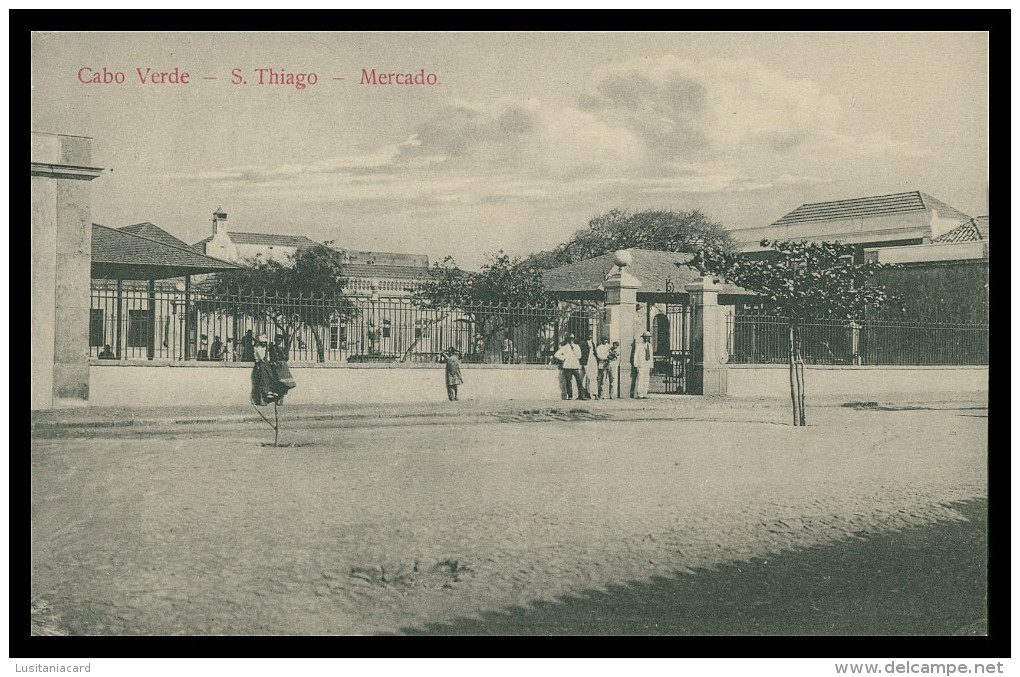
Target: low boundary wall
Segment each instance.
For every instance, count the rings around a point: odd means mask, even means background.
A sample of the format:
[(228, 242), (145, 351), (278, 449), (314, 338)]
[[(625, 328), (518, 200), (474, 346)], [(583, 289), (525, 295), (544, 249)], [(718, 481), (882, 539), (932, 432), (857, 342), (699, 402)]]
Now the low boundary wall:
[[(915, 396), (919, 400), (928, 395), (988, 394), (989, 366), (831, 366), (805, 365), (805, 391), (808, 398), (819, 396), (851, 396), (865, 401), (890, 394)], [(789, 397), (789, 366), (784, 364), (756, 365), (731, 365), (727, 369), (728, 395), (736, 397)]]
[[(251, 366), (243, 364), (192, 363), (184, 364), (93, 363), (90, 367), (88, 406), (150, 406), (247, 404), (249, 400)], [(429, 402), (446, 400), (444, 364), (323, 365), (292, 363), (290, 367), (299, 386), (287, 396), (287, 402), (298, 404)], [(988, 366), (809, 366), (805, 367), (807, 397), (843, 396), (866, 401), (894, 395), (920, 400), (933, 396), (988, 395)], [(556, 367), (540, 365), (461, 365), (465, 384), (459, 387), (461, 400), (489, 400), (540, 399), (559, 400), (560, 394)], [(727, 371), (728, 395), (735, 397), (787, 398), (789, 390), (788, 366), (780, 365), (729, 365)]]
[[(88, 406), (150, 406), (247, 404), (249, 400), (251, 366), (243, 364), (119, 364), (91, 364)], [(291, 362), (290, 367), (298, 386), (286, 398), (285, 403), (302, 404), (321, 404), (411, 402), (430, 402), (446, 400), (444, 364), (308, 365)], [(465, 383), (459, 387), (460, 398), (465, 400), (560, 399), (557, 370), (554, 366), (536, 365), (480, 365), (462, 364), (462, 372)]]

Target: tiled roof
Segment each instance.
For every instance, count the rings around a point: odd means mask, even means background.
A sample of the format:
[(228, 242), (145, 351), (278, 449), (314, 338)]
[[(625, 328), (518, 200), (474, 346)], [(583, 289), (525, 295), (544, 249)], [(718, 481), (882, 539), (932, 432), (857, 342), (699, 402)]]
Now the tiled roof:
[(349, 278), (394, 279), (418, 279), (423, 277), (427, 274), (429, 269), (425, 267), (367, 264), (343, 264), (343, 274)]
[(198, 253), (186, 244), (181, 246), (93, 223), (92, 236), (92, 263), (94, 268), (107, 269), (117, 265), (124, 269), (159, 268), (161, 273), (173, 270), (179, 275), (235, 269), (237, 265)]
[(974, 222), (982, 239), (988, 239), (989, 235), (988, 232), (989, 220), (989, 216), (980, 216), (975, 217)]
[[(677, 267), (676, 262), (687, 262), (692, 258), (692, 254), (639, 249), (630, 249), (632, 261), (626, 270), (642, 283), (638, 293), (666, 292), (667, 277), (675, 292), (685, 293), (685, 284), (701, 279), (697, 271), (685, 266)], [(615, 267), (613, 253), (599, 256), (543, 272), (543, 283), (549, 292), (585, 292), (593, 290), (602, 285), (606, 277)], [(748, 293), (733, 285), (724, 284), (720, 286), (723, 293), (736, 294)]]
[[(263, 245), (293, 247), (299, 249), (315, 248), (322, 245), (304, 236), (292, 235), (283, 235), (260, 233), (248, 233), (227, 231), (231, 241), (236, 245)], [(212, 236), (198, 242), (194, 246), (199, 247), (210, 241)]]
[(861, 218), (917, 211), (928, 209), (935, 209), (941, 218), (967, 220), (969, 216), (920, 191), (808, 204), (802, 205), (770, 225), (776, 226), (807, 222)]
[(175, 246), (191, 249), (191, 246), (150, 222), (144, 222), (137, 224), (131, 225), (118, 228), (121, 232), (125, 232), (133, 235), (137, 235)]
[(948, 243), (976, 241), (988, 239), (988, 216), (974, 218), (932, 240), (932, 243)]

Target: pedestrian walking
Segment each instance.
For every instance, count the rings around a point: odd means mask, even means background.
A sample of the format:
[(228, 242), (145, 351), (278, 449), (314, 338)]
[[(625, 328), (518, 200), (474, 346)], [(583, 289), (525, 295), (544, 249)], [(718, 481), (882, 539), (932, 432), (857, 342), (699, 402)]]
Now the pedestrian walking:
[[(253, 357), (255, 364), (252, 374), (252, 402), (256, 405), (264, 405), (275, 402), (282, 405), (285, 394), (296, 385), (287, 363), (285, 349), (278, 346), (282, 341), (282, 337), (278, 337), (277, 343), (270, 347), (267, 336), (261, 335), (256, 340), (253, 336)], [(273, 359), (281, 357), (282, 352), (282, 359)]]
[(650, 342), (651, 334), (648, 330), (642, 333), (640, 341), (635, 340), (631, 357), (634, 376), (632, 383), (632, 397), (636, 399), (647, 399), (651, 371), (653, 363), (653, 354)]
[(598, 372), (598, 398), (604, 398), (613, 399), (616, 380), (615, 376), (619, 361), (619, 341), (610, 344), (608, 338), (603, 338), (595, 350)]
[(577, 385), (577, 399), (582, 399), (584, 394), (582, 379), (581, 354), (581, 348), (575, 342), (575, 337), (572, 333), (566, 337), (566, 343), (559, 348), (554, 356), (554, 361), (558, 364), (565, 388), (561, 398), (569, 400), (573, 398), (572, 381)]
[(449, 401), (454, 401), (458, 400), (458, 386), (463, 383), (461, 368), (461, 361), (459, 351), (454, 347), (449, 347), (446, 352), (445, 382)]

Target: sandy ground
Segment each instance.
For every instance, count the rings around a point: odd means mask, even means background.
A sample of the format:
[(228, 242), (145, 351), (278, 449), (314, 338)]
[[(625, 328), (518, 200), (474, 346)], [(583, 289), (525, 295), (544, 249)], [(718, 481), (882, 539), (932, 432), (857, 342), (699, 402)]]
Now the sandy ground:
[[(38, 631), (77, 634), (205, 635), (406, 633), (585, 594), (682, 575), (694, 579), (720, 567), (752, 560), (767, 581), (768, 557), (922, 525), (965, 521), (957, 503), (986, 497), (987, 411), (974, 409), (882, 411), (818, 409), (805, 430), (766, 421), (723, 420), (627, 421), (593, 420), (339, 428), (321, 425), (287, 431), (292, 448), (262, 447), (265, 431), (247, 427), (213, 433), (188, 430), (161, 438), (35, 439), (32, 451), (32, 581)], [(806, 626), (799, 631), (825, 633), (830, 628)]]

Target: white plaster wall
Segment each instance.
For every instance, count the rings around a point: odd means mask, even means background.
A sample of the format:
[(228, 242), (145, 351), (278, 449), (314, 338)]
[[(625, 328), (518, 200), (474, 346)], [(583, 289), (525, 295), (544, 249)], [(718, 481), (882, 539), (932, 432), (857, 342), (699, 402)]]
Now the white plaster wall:
[[(31, 177), (31, 284), (31, 409), (43, 409), (51, 407), (53, 403), (54, 328), (54, 309), (56, 301), (56, 180), (40, 177)], [(41, 141), (52, 142), (56, 137), (43, 136)], [(33, 143), (39, 140), (33, 135)]]
[[(845, 367), (805, 366), (805, 391), (808, 396), (851, 395), (866, 399), (885, 394), (917, 394), (919, 399), (928, 394), (988, 393), (988, 366), (904, 367), (889, 366)], [(736, 397), (789, 397), (789, 373), (787, 365), (730, 365), (728, 372), (728, 395)]]
[[(225, 405), (249, 403), (250, 367), (217, 365), (160, 366), (150, 365), (105, 365), (93, 364), (90, 369), (90, 406), (160, 406), (216, 404)], [(444, 365), (397, 368), (375, 367), (301, 367), (292, 365), (291, 370), (298, 385), (287, 397), (286, 403), (301, 404), (416, 402), (442, 401), (446, 399)], [(465, 383), (459, 387), (459, 400), (559, 399), (558, 373), (554, 367), (474, 367), (466, 364), (462, 370)]]

